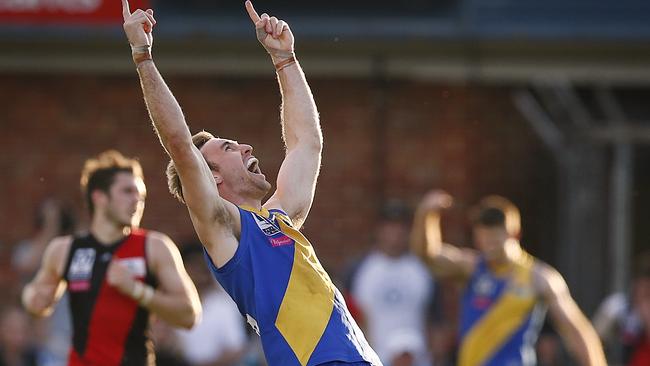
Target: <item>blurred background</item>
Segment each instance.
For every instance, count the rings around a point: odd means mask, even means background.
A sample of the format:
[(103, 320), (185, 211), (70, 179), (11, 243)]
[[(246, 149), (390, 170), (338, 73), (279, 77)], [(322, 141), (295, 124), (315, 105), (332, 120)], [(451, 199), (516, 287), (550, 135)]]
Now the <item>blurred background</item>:
[[(296, 36), (296, 50), (317, 101), (325, 138), (324, 161), (314, 204), (304, 231), (314, 245), (321, 261), (342, 287), (352, 292), (355, 268), (376, 245), (388, 210), (397, 203), (412, 210), (425, 192), (435, 187), (448, 191), (457, 202), (443, 217), (443, 235), (448, 242), (472, 246), (466, 210), (486, 194), (499, 194), (511, 199), (522, 210), (523, 247), (562, 272), (582, 310), (591, 318), (608, 294), (626, 294), (631, 287), (636, 260), (650, 249), (650, 38), (650, 2), (639, 0), (432, 0), (294, 2), (282, 0), (257, 0), (256, 8), (287, 20)], [(148, 190), (143, 226), (165, 232), (184, 248), (197, 241), (184, 207), (168, 195), (164, 174), (167, 158), (152, 131), (123, 29), (119, 0), (0, 0), (0, 241), (0, 289), (6, 318), (0, 330), (13, 336), (21, 323), (18, 296), (21, 285), (33, 274), (26, 242), (47, 241), (53, 234), (86, 228), (88, 218), (79, 193), (79, 175), (84, 160), (111, 147), (142, 161)], [(283, 156), (279, 124), (280, 97), (271, 62), (256, 40), (242, 1), (164, 0), (133, 0), (130, 6), (154, 8), (158, 22), (155, 30), (154, 59), (183, 108), (193, 133), (202, 129), (252, 145), (269, 180), (273, 181)], [(457, 311), (457, 288), (436, 281), (433, 304), (427, 311), (425, 344), (435, 365), (452, 362)], [(540, 347), (552, 354), (546, 364), (570, 364), (550, 327)], [(6, 351), (15, 342), (39, 349), (50, 336), (28, 330), (23, 340), (1, 338)], [(621, 345), (615, 338), (608, 347), (613, 365), (618, 361)], [(246, 343), (242, 362), (254, 364), (254, 346)], [(168, 344), (173, 351), (176, 339), (162, 339), (158, 344)]]

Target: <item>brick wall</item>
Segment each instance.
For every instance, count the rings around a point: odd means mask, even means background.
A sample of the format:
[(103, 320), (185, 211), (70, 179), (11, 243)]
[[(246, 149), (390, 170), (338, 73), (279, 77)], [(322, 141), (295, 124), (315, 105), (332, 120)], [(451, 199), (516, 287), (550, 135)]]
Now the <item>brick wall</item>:
[[(468, 242), (463, 210), (485, 193), (499, 193), (509, 196), (523, 209), (525, 238), (533, 252), (548, 258), (552, 256), (551, 242), (555, 237), (554, 171), (551, 159), (512, 105), (509, 89), (471, 85), (440, 85), (396, 80), (383, 84), (351, 79), (310, 81), (319, 106), (325, 137), (323, 168), (311, 216), (305, 228), (325, 264), (338, 271), (349, 259), (361, 254), (368, 245), (376, 210), (383, 197), (397, 197), (413, 203), (430, 187), (444, 187), (457, 197), (459, 204), (447, 217), (446, 234), (450, 241)], [(166, 232), (179, 243), (191, 240), (194, 234), (185, 209), (168, 195), (163, 172), (167, 160), (151, 129), (135, 74), (131, 76), (105, 77), (70, 75), (44, 76), (0, 75), (0, 127), (0, 239), (6, 254), (10, 245), (31, 234), (34, 208), (40, 200), (50, 195), (72, 202), (83, 217), (78, 186), (79, 172), (85, 158), (109, 148), (116, 148), (126, 154), (139, 157), (145, 170), (148, 194), (143, 225)], [(282, 157), (278, 116), (279, 95), (274, 79), (231, 79), (196, 77), (175, 77), (167, 80), (184, 109), (193, 131), (203, 129), (253, 145), (268, 178), (273, 181)]]

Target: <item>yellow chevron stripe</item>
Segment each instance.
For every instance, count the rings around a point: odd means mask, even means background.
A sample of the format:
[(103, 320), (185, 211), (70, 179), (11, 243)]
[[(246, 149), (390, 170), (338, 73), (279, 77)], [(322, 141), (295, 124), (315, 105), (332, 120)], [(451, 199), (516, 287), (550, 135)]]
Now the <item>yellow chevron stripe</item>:
[[(333, 283), (318, 260), (311, 244), (301, 233), (290, 226), (291, 220), (285, 215), (274, 212), (282, 232), (295, 241), (293, 266), (283, 301), (279, 309), (275, 324), (303, 366), (307, 364), (326, 328), (333, 310), (335, 294)], [(242, 206), (243, 209), (254, 212), (267, 218), (271, 215), (265, 208), (258, 210), (248, 206)]]
[[(464, 338), (461, 346), (458, 366), (477, 366), (483, 364), (498, 351), (501, 346), (515, 333), (531, 313), (537, 301), (536, 297), (530, 286), (530, 281), (533, 262), (532, 258), (526, 252), (513, 274), (513, 278), (501, 297), (481, 319), (474, 325), (472, 329)], [(525, 291), (524, 293), (517, 293), (517, 289)]]
[(293, 266), (286, 292), (279, 310), (275, 324), (278, 329), (292, 349), (302, 365), (306, 365), (322, 336), (328, 324), (334, 305), (334, 289), (331, 279), (322, 267), (315, 255), (313, 248), (307, 239), (298, 231), (285, 224), (282, 220), (278, 220), (281, 229), (284, 233), (295, 241), (295, 250)]

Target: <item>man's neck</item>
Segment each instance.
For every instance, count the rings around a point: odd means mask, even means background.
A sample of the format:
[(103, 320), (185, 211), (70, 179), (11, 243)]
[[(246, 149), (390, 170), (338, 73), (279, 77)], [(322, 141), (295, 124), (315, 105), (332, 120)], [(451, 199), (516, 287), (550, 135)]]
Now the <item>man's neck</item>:
[(107, 245), (112, 244), (122, 239), (130, 234), (131, 228), (127, 226), (119, 225), (98, 217), (94, 217), (90, 227), (90, 231), (95, 238), (102, 244)]
[(257, 210), (261, 210), (262, 206), (261, 200), (252, 198), (238, 197), (228, 197), (222, 196), (222, 198), (236, 205), (237, 206), (244, 206), (251, 207)]

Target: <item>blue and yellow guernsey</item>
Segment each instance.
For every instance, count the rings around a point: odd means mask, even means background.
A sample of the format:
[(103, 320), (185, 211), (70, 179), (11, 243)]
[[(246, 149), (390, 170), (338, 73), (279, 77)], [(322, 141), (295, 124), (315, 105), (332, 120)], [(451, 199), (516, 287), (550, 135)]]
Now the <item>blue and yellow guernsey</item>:
[(535, 350), (534, 346), (545, 315), (546, 307), (538, 297), (532, 282), (532, 273), (535, 259), (523, 250), (520, 258), (511, 266), (501, 273), (496, 273), (489, 268), (484, 258), (480, 259), (463, 295), (460, 334), (459, 366), (519, 366), (536, 364)]
[(211, 271), (237, 305), (241, 313), (260, 336), (267, 361), (270, 366), (313, 366), (335, 361), (348, 362), (367, 362), (372, 365), (382, 365), (348, 311), (342, 296), (320, 264), (310, 243), (299, 231), (293, 228), (290, 218), (279, 210), (257, 210), (250, 207), (240, 207), (241, 233), (239, 245), (233, 258), (220, 268), (216, 267), (207, 253), (206, 257)]

